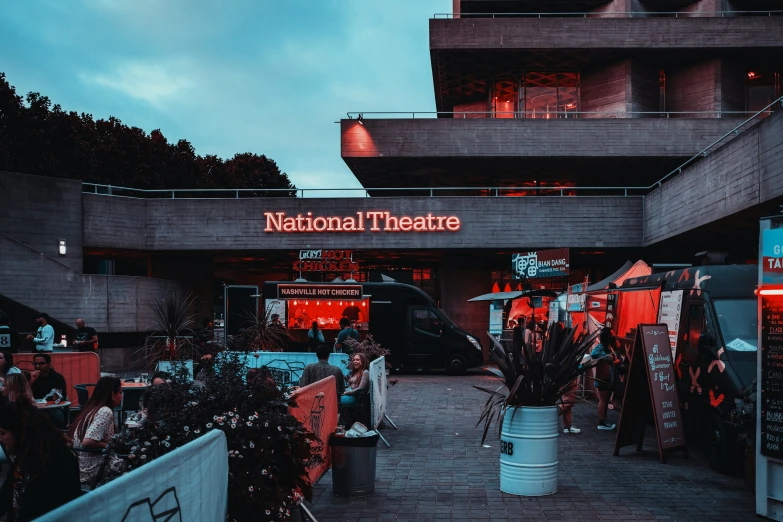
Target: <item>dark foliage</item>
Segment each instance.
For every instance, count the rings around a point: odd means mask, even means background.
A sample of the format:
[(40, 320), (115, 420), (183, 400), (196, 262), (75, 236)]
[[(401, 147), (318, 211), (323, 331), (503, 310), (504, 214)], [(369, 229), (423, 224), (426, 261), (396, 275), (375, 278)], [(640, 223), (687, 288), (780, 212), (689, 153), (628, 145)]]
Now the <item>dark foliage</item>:
[(260, 317), (250, 313), (246, 315), (246, 321), (242, 326), (239, 333), (229, 338), (227, 343), (230, 350), (240, 352), (253, 352), (262, 351), (279, 352), (284, 351), (287, 344), (292, 338), (286, 329), (282, 325), (272, 324), (271, 319), (271, 310), (265, 310)]
[(224, 160), (213, 155), (199, 156), (192, 145), (184, 139), (171, 144), (158, 129), (148, 134), (142, 129), (125, 125), (118, 118), (94, 119), (91, 114), (67, 112), (44, 96), (31, 92), (23, 99), (8, 82), (4, 73), (0, 72), (0, 171), (6, 171), (82, 180), (87, 182), (145, 189), (196, 188), (265, 188), (292, 189), (292, 191), (268, 192), (261, 191), (246, 193), (247, 197), (270, 196), (293, 196), (295, 187), (272, 159), (251, 153), (236, 154), (232, 159)]
[(312, 490), (307, 474), (308, 466), (320, 463), (320, 458), (313, 450), (318, 441), (299, 421), (287, 413), (287, 408), (292, 402), (287, 393), (279, 388), (263, 373), (248, 383), (245, 378), (248, 368), (243, 359), (236, 356), (227, 356), (216, 359), (208, 357), (202, 376), (203, 386), (195, 385), (187, 379), (187, 369), (181, 368), (170, 382), (152, 389), (150, 401), (150, 416), (141, 429), (125, 431), (114, 437), (108, 453), (127, 454), (131, 469), (139, 467), (191, 441), (209, 431), (217, 429), (225, 432), (229, 455), (228, 519), (239, 521), (288, 519), (295, 507), (298, 494), (311, 499)]
[(579, 375), (592, 368), (593, 364), (582, 365), (581, 361), (599, 335), (599, 331), (589, 335), (579, 334), (572, 328), (564, 328), (555, 322), (549, 329), (540, 352), (536, 351), (535, 345), (527, 345), (523, 342), (521, 347), (513, 346), (508, 350), (497, 344), (490, 345), (490, 355), (503, 374), (503, 382), (509, 391), (506, 395), (497, 390), (491, 390), (476, 386), (475, 388), (490, 394), (477, 425), (484, 422), (483, 444), (493, 420), (497, 420), (500, 429), (506, 408), (510, 406), (529, 406), (534, 407), (555, 406), (567, 389)]

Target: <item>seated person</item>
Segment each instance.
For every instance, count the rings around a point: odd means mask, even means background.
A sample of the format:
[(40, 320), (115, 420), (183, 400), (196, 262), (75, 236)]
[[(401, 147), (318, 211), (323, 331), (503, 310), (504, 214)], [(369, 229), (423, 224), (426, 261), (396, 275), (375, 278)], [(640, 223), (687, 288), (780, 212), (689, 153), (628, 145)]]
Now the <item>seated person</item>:
[(369, 374), (367, 358), (362, 352), (352, 355), (350, 364), (351, 372), (348, 377), (348, 387), (340, 398), (340, 406), (357, 406), (358, 400), (353, 396), (362, 390), (369, 392)]
[(53, 369), (51, 365), (51, 355), (43, 353), (38, 353), (33, 358), (33, 364), (35, 369), (31, 374), (30, 385), (35, 399), (43, 399), (54, 389), (59, 390), (62, 394), (63, 399), (67, 401), (67, 396), (66, 383), (64, 377)]
[[(85, 405), (79, 417), (71, 426), (69, 433), (74, 448), (98, 449), (104, 449), (115, 433), (114, 426), (114, 413), (113, 408), (120, 405), (122, 400), (122, 388), (121, 381), (115, 377), (102, 377), (97, 383), (91, 396)], [(79, 453), (79, 465), (82, 484), (87, 485), (92, 483), (100, 469), (104, 456), (100, 454)], [(122, 464), (120, 462), (110, 462), (109, 466), (118, 467)]]
[(335, 366), (331, 365), (328, 361), (331, 351), (330, 347), (325, 344), (320, 344), (315, 351), (318, 358), (318, 362), (307, 366), (303, 372), (299, 382), (299, 386), (303, 387), (333, 375), (334, 376), (336, 385), (337, 397), (341, 397), (345, 389), (344, 377), (341, 369)]
[(171, 376), (167, 372), (163, 371), (156, 371), (152, 376), (151, 382), (153, 386), (158, 386), (156, 385), (164, 384), (168, 381), (171, 380)]
[(11, 374), (6, 377), (2, 390), (2, 394), (9, 403), (21, 403), (30, 406), (34, 406), (35, 402), (31, 389), (26, 378), (21, 374)]

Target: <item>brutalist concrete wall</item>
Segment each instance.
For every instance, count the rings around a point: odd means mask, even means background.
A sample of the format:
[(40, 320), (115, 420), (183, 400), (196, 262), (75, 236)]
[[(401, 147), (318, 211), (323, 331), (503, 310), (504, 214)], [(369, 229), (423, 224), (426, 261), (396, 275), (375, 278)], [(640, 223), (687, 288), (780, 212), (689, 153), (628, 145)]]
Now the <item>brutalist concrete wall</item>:
[[(544, 197), (500, 198), (476, 197), (390, 198), (331, 199), (309, 198), (279, 198), (200, 200), (193, 199), (146, 200), (146, 214), (135, 218), (146, 223), (144, 251), (191, 251), (294, 250), (310, 248), (359, 249), (451, 249), (639, 246), (642, 232), (642, 197)], [(371, 232), (367, 223), (365, 232), (265, 232), (267, 221), (264, 213), (284, 212), (286, 216), (308, 215), (345, 217), (375, 211), (388, 211), (394, 216), (457, 216), (462, 226), (458, 232)], [(100, 219), (99, 209), (106, 208), (104, 200), (112, 197), (84, 194), (86, 213), (93, 216), (90, 230), (85, 231), (86, 246), (93, 246), (94, 237), (103, 247), (126, 248), (123, 235), (137, 224)], [(117, 199), (110, 208), (125, 215), (131, 212), (118, 208), (125, 204), (136, 208), (133, 200)]]
[(683, 172), (653, 191), (645, 197), (644, 238), (645, 245), (649, 245), (766, 202), (783, 197), (783, 112), (778, 111)]
[[(3, 202), (0, 206), (0, 232), (50, 257), (57, 258), (60, 263), (74, 270), (81, 271), (83, 262), (82, 229), (82, 181), (0, 172), (0, 192)], [(59, 242), (62, 239), (66, 241), (66, 256), (59, 256)]]

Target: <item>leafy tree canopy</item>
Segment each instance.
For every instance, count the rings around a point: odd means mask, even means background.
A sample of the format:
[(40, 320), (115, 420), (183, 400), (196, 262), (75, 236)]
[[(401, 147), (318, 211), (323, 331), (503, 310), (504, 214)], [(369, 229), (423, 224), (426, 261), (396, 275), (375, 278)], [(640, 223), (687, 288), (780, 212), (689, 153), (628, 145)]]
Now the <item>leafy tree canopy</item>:
[[(4, 73), (0, 72), (0, 170), (30, 174), (83, 180), (87, 182), (147, 189), (200, 188), (295, 188), (285, 173), (280, 170), (275, 161), (263, 155), (241, 153), (226, 161), (214, 155), (200, 156), (186, 139), (171, 144), (159, 129), (148, 133), (137, 127), (129, 127), (116, 118), (94, 119), (91, 114), (68, 112), (38, 93), (31, 92), (23, 99), (8, 82)], [(294, 195), (288, 192), (260, 193), (252, 195)]]

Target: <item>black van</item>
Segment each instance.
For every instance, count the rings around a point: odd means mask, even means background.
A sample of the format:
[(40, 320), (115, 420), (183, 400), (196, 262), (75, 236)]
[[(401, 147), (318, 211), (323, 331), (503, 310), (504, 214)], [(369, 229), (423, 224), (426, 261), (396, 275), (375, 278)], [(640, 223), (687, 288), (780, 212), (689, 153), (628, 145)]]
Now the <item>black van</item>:
[[(469, 368), (481, 365), (483, 361), (481, 344), (476, 338), (458, 327), (437, 305), (434, 300), (417, 287), (395, 282), (371, 282), (367, 283), (339, 283), (339, 286), (356, 285), (362, 287), (363, 303), (369, 302), (369, 321), (366, 331), (360, 330), (361, 334), (371, 334), (378, 343), (391, 352), (389, 359), (394, 369), (444, 368), (451, 374), (462, 374)], [(315, 283), (309, 282), (295, 283), (278, 281), (263, 283), (262, 295), (266, 303), (283, 298), (278, 291), (279, 284), (289, 288), (296, 285), (309, 286), (328, 286), (332, 283)], [(289, 331), (297, 342), (296, 350), (308, 350), (303, 344), (307, 336), (289, 327)], [(327, 343), (332, 342), (337, 332), (336, 327), (324, 332)], [(290, 297), (285, 299), (290, 303), (294, 302)]]
[(754, 382), (757, 370), (758, 305), (755, 294), (758, 278), (758, 267), (754, 265), (732, 266), (699, 266), (626, 280), (620, 290), (639, 290), (660, 288), (663, 302), (664, 292), (682, 292), (679, 327), (676, 341), (675, 370), (681, 407), (687, 430), (700, 440), (706, 440), (709, 462), (716, 470), (727, 471), (743, 453), (737, 446), (738, 426), (731, 421), (730, 413), (735, 407), (735, 399), (742, 398), (742, 392)]

